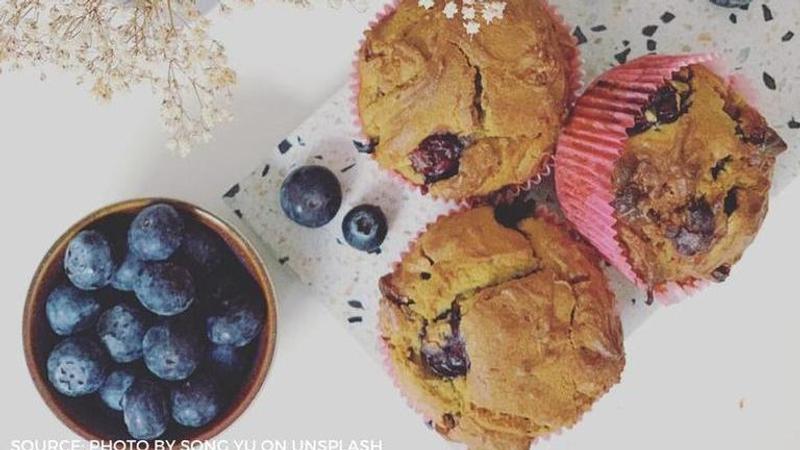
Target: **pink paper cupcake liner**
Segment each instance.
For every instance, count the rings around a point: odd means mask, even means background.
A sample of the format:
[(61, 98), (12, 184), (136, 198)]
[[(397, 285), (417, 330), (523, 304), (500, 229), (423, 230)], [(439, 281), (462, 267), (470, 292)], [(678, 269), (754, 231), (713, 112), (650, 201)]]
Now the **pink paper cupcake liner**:
[[(435, 422), (430, 409), (420, 404), (405, 392), (404, 382), (400, 379), (388, 344), (383, 337), (379, 328), (377, 346), (384, 369), (405, 402), (410, 408), (423, 418), (424, 422), (429, 424)], [(431, 227), (444, 218), (472, 209), (470, 205), (462, 205), (454, 210), (440, 215), (434, 220), (425, 225), (409, 242), (407, 248), (403, 251), (398, 259), (392, 266), (391, 273), (395, 272), (416, 243)], [(563, 216), (543, 205), (536, 205), (534, 217), (565, 227), (569, 230), (573, 230), (572, 224), (565, 221)], [(542, 441), (549, 441), (571, 429), (579, 423), (585, 415), (592, 411), (592, 406), (578, 417), (574, 424), (550, 432), (549, 434), (532, 438), (532, 445)], [(617, 385), (616, 384), (611, 386), (605, 392), (598, 396), (598, 401)], [(579, 240), (581, 237), (576, 235)]]
[[(583, 64), (577, 40), (572, 34), (572, 28), (552, 4), (547, 0), (540, 0), (552, 19), (559, 27), (559, 39), (563, 48), (568, 49), (566, 56), (569, 60), (570, 70), (568, 81), (570, 91), (567, 103), (567, 111), (573, 106), (583, 85), (582, 81), (584, 75)], [(551, 175), (554, 169), (553, 157), (551, 156), (542, 162), (538, 173), (525, 182), (506, 186), (491, 194), (465, 198), (458, 201), (431, 194), (435, 198), (449, 202), (453, 202), (469, 206), (475, 206), (485, 204), (495, 204), (506, 201), (532, 189), (541, 183), (543, 179)], [(349, 85), (351, 91), (350, 102), (350, 110), (356, 137), (363, 142), (369, 142), (370, 138), (364, 133), (364, 125), (360, 114), (359, 95), (361, 85), (359, 71), (359, 54), (366, 40), (366, 35), (362, 35), (354, 55)], [(371, 29), (393, 14), (402, 0), (392, 0), (378, 11), (375, 16), (368, 24), (367, 29)], [(423, 195), (428, 193), (425, 186), (414, 184), (396, 171), (381, 169), (390, 173), (393, 179)], [(374, 153), (370, 153), (374, 161)]]
[[(716, 73), (728, 73), (714, 54), (692, 55), (649, 55), (611, 69), (596, 80), (576, 103), (573, 114), (558, 141), (555, 159), (555, 180), (557, 195), (564, 214), (590, 243), (595, 246), (608, 261), (634, 283), (664, 304), (669, 304), (689, 296), (708, 285), (707, 281), (694, 279), (652, 287), (647, 285), (636, 273), (629, 261), (624, 247), (617, 237), (615, 212), (612, 203), (615, 197), (612, 181), (615, 166), (621, 156), (628, 138), (627, 129), (634, 125), (634, 117), (645, 107), (651, 96), (679, 70), (693, 64), (703, 64)], [(741, 77), (728, 81), (743, 89), (743, 95), (752, 99), (755, 91)]]

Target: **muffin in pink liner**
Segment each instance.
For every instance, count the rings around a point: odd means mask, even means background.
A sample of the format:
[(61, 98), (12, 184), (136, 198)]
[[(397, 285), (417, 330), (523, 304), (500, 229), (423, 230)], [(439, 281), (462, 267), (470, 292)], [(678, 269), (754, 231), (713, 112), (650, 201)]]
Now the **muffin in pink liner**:
[[(580, 84), (579, 54), (568, 27), (546, 2), (517, 0), (507, 2), (501, 18), (484, 24), (479, 6), (460, 5), (462, 10), (450, 19), (445, 13), (448, 1), (440, 0), (427, 10), (412, 0), (403, 0), (386, 6), (371, 25), (357, 54), (352, 84), (354, 121), (380, 167), (398, 174), (408, 183), (436, 197), (473, 204), (507, 198), (534, 185), (548, 171), (557, 136)], [(478, 34), (468, 33), (463, 15), (468, 8), (481, 25)]]
[(681, 298), (711, 282), (722, 282), (757, 234), (768, 207), (768, 197), (776, 155), (785, 150), (786, 145), (737, 89), (744, 84), (721, 77), (720, 64), (712, 55), (649, 55), (612, 69), (597, 79), (577, 101), (572, 116), (559, 139), (555, 162), (557, 195), (566, 217), (625, 276), (666, 304)]
[(382, 348), (390, 374), (407, 401), (431, 423), (432, 427), (449, 440), (465, 443), (473, 450), (527, 450), (533, 441), (574, 425), (598, 398), (619, 381), (625, 362), (621, 326), (614, 299), (599, 265), (599, 255), (544, 209), (534, 210), (530, 205), (467, 208), (439, 218), (413, 241), (392, 272), (380, 280), (382, 296), (378, 313)]

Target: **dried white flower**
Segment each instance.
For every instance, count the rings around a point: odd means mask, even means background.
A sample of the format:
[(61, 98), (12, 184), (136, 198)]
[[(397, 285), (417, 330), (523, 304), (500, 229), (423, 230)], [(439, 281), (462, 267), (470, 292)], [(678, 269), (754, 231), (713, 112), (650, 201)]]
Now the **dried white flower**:
[[(461, 0), (461, 5), (459, 6), (458, 0), (449, 0), (443, 8), (442, 12), (447, 19), (452, 19), (460, 13), (467, 34), (471, 36), (476, 34), (480, 31), (481, 25), (481, 19), (487, 25), (499, 19), (502, 19), (506, 6), (505, 1), (473, 0)], [(418, 0), (419, 4), (426, 9), (432, 8), (435, 4), (435, 0)]]
[(506, 4), (506, 2), (494, 1), (485, 4), (482, 11), (482, 15), (485, 23), (490, 24), (496, 19), (502, 19)]
[(0, 66), (12, 68), (50, 65), (75, 73), (79, 84), (85, 80), (91, 84), (91, 93), (100, 100), (108, 101), (118, 92), (123, 92), (138, 84), (149, 84), (161, 99), (161, 115), (165, 126), (172, 135), (167, 145), (182, 154), (188, 153), (193, 144), (207, 140), (213, 126), (230, 119), (229, 108), (232, 88), (236, 81), (235, 72), (228, 66), (224, 47), (207, 35), (210, 21), (201, 14), (194, 0), (6, 0), (0, 6)]
[(474, 35), (478, 33), (480, 29), (480, 23), (479, 23), (475, 21), (469, 21), (464, 23), (464, 26), (468, 35)]
[[(75, 73), (77, 84), (88, 84), (93, 95), (104, 102), (112, 99), (115, 93), (127, 91), (134, 86), (142, 84), (149, 85), (155, 95), (160, 97), (161, 117), (165, 127), (171, 135), (166, 145), (180, 154), (187, 154), (194, 144), (209, 141), (214, 126), (231, 120), (230, 106), (233, 87), (236, 83), (236, 73), (228, 64), (224, 46), (209, 36), (210, 20), (201, 14), (212, 8), (216, 0), (0, 0), (0, 71), (28, 66), (36, 67), (51, 66)], [(219, 0), (220, 12), (231, 11), (231, 1), (241, 5), (251, 5), (254, 0)], [(285, 0), (298, 5), (307, 5), (309, 0)], [(362, 0), (346, 0), (355, 6)]]
[(458, 7), (454, 1), (449, 1), (445, 6), (443, 10), (444, 15), (449, 19), (452, 19), (458, 12)]

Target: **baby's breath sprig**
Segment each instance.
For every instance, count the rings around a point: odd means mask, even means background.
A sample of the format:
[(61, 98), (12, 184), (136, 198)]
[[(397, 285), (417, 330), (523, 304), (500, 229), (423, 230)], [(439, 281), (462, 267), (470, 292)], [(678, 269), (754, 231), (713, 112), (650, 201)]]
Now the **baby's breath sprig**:
[(147, 83), (161, 99), (161, 117), (171, 136), (167, 146), (182, 155), (186, 155), (195, 143), (209, 141), (213, 127), (231, 118), (229, 107), (232, 88), (236, 81), (236, 73), (228, 66), (224, 46), (208, 36), (209, 20), (200, 13), (194, 0), (5, 0), (0, 6), (0, 68), (16, 69), (26, 66), (41, 68), (51, 65), (77, 74), (78, 84), (89, 83), (92, 94), (101, 100), (110, 100), (115, 93), (128, 90), (135, 85)]
[[(458, 0), (448, 0), (441, 11), (448, 19), (452, 19), (460, 15), (464, 26), (468, 35), (475, 35), (480, 31), (481, 23), (488, 25), (497, 20), (502, 19), (506, 5), (505, 1), (485, 0), (460, 0), (460, 5)], [(426, 9), (433, 9), (436, 5), (435, 0), (418, 0), (420, 6)]]

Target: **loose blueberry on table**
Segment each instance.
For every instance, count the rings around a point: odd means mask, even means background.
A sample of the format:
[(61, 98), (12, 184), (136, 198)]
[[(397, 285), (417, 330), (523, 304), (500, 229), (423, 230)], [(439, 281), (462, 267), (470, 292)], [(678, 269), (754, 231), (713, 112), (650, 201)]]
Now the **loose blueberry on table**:
[[(256, 283), (225, 243), (213, 230), (184, 216), (171, 205), (155, 204), (144, 209), (132, 219), (117, 221), (122, 229), (110, 230), (106, 227), (81, 231), (69, 242), (64, 261), (64, 282), (56, 285), (46, 298), (45, 315), (54, 336), (59, 339), (47, 357), (46, 374), (54, 390), (76, 403), (96, 395), (111, 411), (122, 412), (121, 420), (132, 438), (144, 440), (159, 438), (172, 426), (203, 427), (215, 419), (238, 393), (253, 364), (254, 346), (261, 331), (265, 314), (262, 295)], [(119, 265), (117, 254), (124, 257)]]
[(335, 174), (323, 166), (310, 165), (297, 168), (288, 175), (282, 184), (279, 196), (281, 208), (289, 219), (300, 225), (312, 228), (318, 228), (330, 222), (336, 215), (340, 207), (342, 199), (342, 193), (341, 186)]
[(710, 0), (713, 4), (724, 7), (732, 8), (748, 6), (753, 0)]
[(373, 205), (365, 204), (357, 206), (348, 212), (345, 217), (342, 224), (342, 231), (346, 242), (351, 246), (356, 249), (367, 252), (376, 252), (385, 239), (388, 229), (386, 217), (380, 207)]

